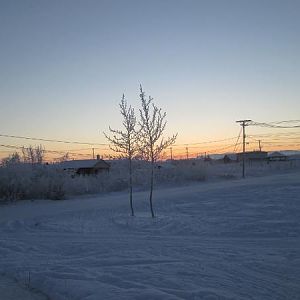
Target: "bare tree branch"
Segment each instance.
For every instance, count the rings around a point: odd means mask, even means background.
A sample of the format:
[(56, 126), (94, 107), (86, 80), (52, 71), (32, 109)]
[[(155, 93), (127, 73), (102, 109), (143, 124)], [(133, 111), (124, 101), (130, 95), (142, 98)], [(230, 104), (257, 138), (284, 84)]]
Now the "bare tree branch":
[(140, 91), (141, 109), (139, 110), (140, 116), (139, 127), (140, 125), (139, 140), (139, 151), (141, 156), (145, 159), (151, 162), (151, 172), (150, 195), (150, 205), (151, 213), (152, 217), (155, 217), (153, 209), (152, 198), (153, 190), (154, 164), (159, 158), (163, 150), (175, 143), (176, 137), (177, 139), (177, 134), (167, 138), (163, 138), (163, 134), (165, 130), (167, 122), (166, 120), (166, 112), (164, 112), (153, 103), (153, 99), (150, 95), (148, 99), (147, 99), (141, 85), (140, 86)]
[(33, 147), (31, 145), (27, 147), (28, 148), (22, 147), (21, 152), (22, 150), (23, 161), (26, 162), (33, 164), (42, 164), (44, 160), (45, 152), (45, 150), (43, 146), (41, 145)]
[(110, 149), (117, 153), (119, 153), (121, 157), (128, 159), (129, 163), (129, 179), (130, 195), (130, 199), (131, 215), (134, 216), (133, 204), (132, 199), (132, 160), (138, 150), (137, 142), (138, 140), (138, 134), (135, 129), (137, 123), (135, 115), (134, 108), (128, 105), (124, 93), (121, 100), (119, 106), (121, 115), (123, 120), (122, 123), (124, 131), (120, 130), (116, 130), (109, 127), (110, 135), (104, 133), (105, 137), (110, 143)]

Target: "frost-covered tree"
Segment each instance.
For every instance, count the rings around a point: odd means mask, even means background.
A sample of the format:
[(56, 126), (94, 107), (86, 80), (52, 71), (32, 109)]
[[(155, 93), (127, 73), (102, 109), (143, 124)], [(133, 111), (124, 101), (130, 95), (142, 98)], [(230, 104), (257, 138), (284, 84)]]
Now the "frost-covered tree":
[(153, 193), (154, 173), (154, 165), (157, 160), (160, 156), (163, 150), (167, 148), (174, 143), (177, 137), (177, 133), (171, 137), (166, 138), (162, 137), (166, 127), (167, 121), (165, 120), (166, 116), (166, 112), (164, 112), (153, 103), (153, 99), (150, 95), (147, 99), (141, 85), (140, 86), (140, 95), (141, 105), (143, 107), (139, 110), (140, 114), (140, 119), (139, 123), (140, 129), (139, 137), (140, 149), (141, 155), (147, 160), (151, 162), (150, 192), (149, 198), (151, 214), (153, 218), (155, 217), (152, 200)]
[(34, 147), (30, 145), (28, 148), (22, 147), (22, 149), (23, 161), (26, 162), (33, 164), (37, 163), (38, 164), (42, 164), (44, 160), (45, 152), (45, 150), (43, 146), (42, 145), (36, 146)]
[(5, 166), (9, 166), (19, 164), (21, 161), (20, 155), (16, 152), (14, 152), (14, 153), (3, 159), (2, 160), (2, 165)]
[(110, 147), (113, 151), (117, 153), (123, 158), (128, 159), (129, 165), (128, 169), (129, 173), (129, 192), (131, 215), (134, 216), (133, 202), (133, 198), (132, 167), (132, 161), (134, 156), (137, 152), (137, 143), (138, 135), (135, 128), (137, 123), (134, 110), (131, 106), (127, 104), (124, 94), (119, 105), (121, 115), (123, 120), (122, 124), (123, 126), (123, 130), (115, 130), (109, 127), (110, 135), (104, 133), (105, 136), (110, 143)]
[(68, 161), (70, 157), (68, 152), (66, 153), (60, 157), (55, 160), (58, 162), (63, 162)]

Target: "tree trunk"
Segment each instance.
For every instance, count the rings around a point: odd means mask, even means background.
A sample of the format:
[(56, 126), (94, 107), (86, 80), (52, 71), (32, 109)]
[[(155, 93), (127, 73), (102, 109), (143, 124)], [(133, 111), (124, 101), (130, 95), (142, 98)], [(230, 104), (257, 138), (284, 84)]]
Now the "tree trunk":
[(129, 158), (129, 179), (130, 195), (130, 204), (131, 212), (131, 216), (134, 216), (133, 201), (133, 197), (132, 193), (133, 195), (132, 180), (132, 160), (133, 159)]
[(153, 190), (154, 174), (154, 162), (152, 159), (151, 166), (151, 176), (150, 191), (150, 207), (152, 218), (156, 217), (155, 216), (153, 208), (152, 199)]

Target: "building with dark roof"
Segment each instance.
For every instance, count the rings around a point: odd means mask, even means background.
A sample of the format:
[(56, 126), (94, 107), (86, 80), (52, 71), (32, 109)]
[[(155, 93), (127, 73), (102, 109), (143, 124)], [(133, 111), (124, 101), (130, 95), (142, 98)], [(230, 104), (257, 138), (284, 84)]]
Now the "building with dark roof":
[(71, 173), (81, 175), (96, 175), (103, 172), (108, 172), (110, 168), (110, 166), (108, 163), (101, 159), (88, 159), (86, 160), (75, 160), (65, 161), (60, 163), (55, 166), (59, 169), (60, 169), (71, 172)]
[(258, 161), (267, 160), (268, 158), (268, 152), (264, 151), (251, 151), (247, 152), (246, 152), (243, 154), (243, 152), (239, 153), (237, 153), (237, 161), (243, 161), (243, 155), (244, 155), (246, 161)]

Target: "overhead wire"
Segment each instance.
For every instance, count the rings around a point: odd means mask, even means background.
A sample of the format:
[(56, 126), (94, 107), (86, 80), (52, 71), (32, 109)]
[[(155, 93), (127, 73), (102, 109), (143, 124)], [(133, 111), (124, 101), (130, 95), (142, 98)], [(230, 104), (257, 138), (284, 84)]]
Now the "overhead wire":
[(226, 141), (231, 140), (233, 140), (237, 138), (237, 136), (233, 137), (224, 139), (216, 140), (201, 142), (186, 143), (182, 144), (175, 144), (172, 146), (180, 146), (195, 145), (208, 144), (213, 143)]
[[(180, 144), (175, 144), (172, 146), (179, 150), (185, 148), (194, 149), (198, 149), (200, 150), (189, 153), (190, 156), (197, 156), (201, 152), (213, 153), (232, 148), (234, 153), (238, 151), (242, 143), (239, 143), (241, 135), (242, 127), (238, 136), (222, 139)], [(264, 138), (264, 144), (268, 144), (288, 146), (286, 143), (290, 142), (294, 140), (300, 139), (300, 132), (279, 132), (275, 133), (264, 133), (247, 135), (247, 137), (254, 141), (260, 141), (256, 138)], [(30, 140), (57, 143), (72, 144), (96, 146), (108, 146), (108, 143), (97, 143), (76, 141), (55, 139), (41, 138), (17, 135), (0, 134), (1, 137)], [(267, 122), (257, 122), (251, 121), (250, 125), (271, 128), (269, 129), (276, 128), (295, 129), (300, 127), (300, 120), (283, 120), (285, 121)], [(67, 154), (74, 156), (90, 156), (90, 154), (83, 153), (79, 153), (76, 151), (89, 151), (97, 149), (103, 151), (108, 151), (111, 149), (99, 147), (92, 147), (90, 148), (58, 150), (45, 150), (45, 152), (55, 154)], [(207, 145), (217, 143), (221, 143), (227, 141), (233, 140), (236, 139), (235, 144), (225, 145), (221, 147), (218, 147), (212, 150), (208, 149), (206, 150)], [(11, 145), (7, 145), (1, 144), (0, 147), (5, 147), (11, 149), (21, 149), (25, 147)], [(280, 137), (284, 137), (286, 141), (282, 141)], [(110, 157), (113, 155), (103, 154), (106, 156)], [(297, 143), (290, 146), (296, 146), (299, 144)], [(254, 142), (250, 142), (249, 144), (254, 144)], [(280, 141), (281, 144), (275, 143)], [(185, 151), (181, 152), (185, 154)]]
[(240, 136), (242, 132), (242, 127), (241, 127), (237, 140), (235, 145), (234, 148), (233, 152), (236, 152), (236, 148), (239, 140), (240, 138)]
[[(287, 120), (289, 121), (285, 121), (269, 122), (270, 123), (264, 122), (258, 122), (252, 121), (247, 124), (251, 126), (256, 126), (270, 128), (284, 128), (288, 129), (293, 128), (300, 128), (300, 124), (300, 120)], [(287, 124), (292, 123), (296, 123), (296, 125), (280, 125), (283, 124)], [(299, 124), (297, 124), (298, 122)]]
[[(27, 147), (12, 145), (8, 145), (0, 144), (0, 147), (5, 147), (5, 148), (21, 150), (24, 149), (30, 149)], [(43, 152), (47, 153), (60, 154), (66, 154), (66, 152), (57, 150), (48, 150), (44, 149)], [(88, 154), (78, 153), (69, 152), (67, 153), (71, 155), (88, 156)]]
[(1, 137), (14, 138), (19, 139), (32, 140), (48, 142), (62, 143), (69, 144), (73, 144), (88, 145), (92, 145), (90, 146), (97, 145), (106, 146), (110, 144), (104, 143), (97, 143), (87, 142), (71, 141), (65, 140), (49, 139), (32, 137), (24, 136), (10, 135), (4, 134), (0, 134)]

